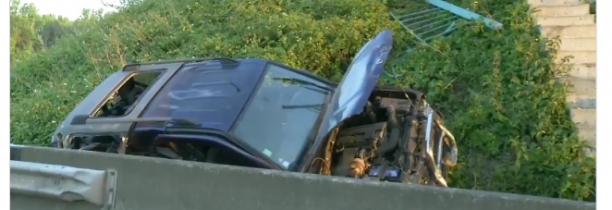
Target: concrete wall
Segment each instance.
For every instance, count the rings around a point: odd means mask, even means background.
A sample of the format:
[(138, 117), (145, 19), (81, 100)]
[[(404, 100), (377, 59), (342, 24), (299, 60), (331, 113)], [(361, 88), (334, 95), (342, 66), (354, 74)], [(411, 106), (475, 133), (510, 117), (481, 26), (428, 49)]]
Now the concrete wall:
[[(441, 209), (470, 210), (595, 210), (595, 204), (573, 201), (508, 194), (478, 191), (439, 188), (367, 181), (353, 179), (291, 173), (162, 159), (54, 149), (30, 147), (11, 147), (11, 159), (16, 160), (102, 170), (113, 169), (117, 171), (116, 197), (113, 210), (188, 210), (203, 209), (226, 210), (256, 209), (269, 210), (339, 210), (343, 209), (360, 210), (406, 209), (417, 210), (437, 210)], [(79, 210), (100, 209), (100, 207), (85, 203), (75, 203), (21, 195), (11, 192), (11, 209), (28, 210)]]

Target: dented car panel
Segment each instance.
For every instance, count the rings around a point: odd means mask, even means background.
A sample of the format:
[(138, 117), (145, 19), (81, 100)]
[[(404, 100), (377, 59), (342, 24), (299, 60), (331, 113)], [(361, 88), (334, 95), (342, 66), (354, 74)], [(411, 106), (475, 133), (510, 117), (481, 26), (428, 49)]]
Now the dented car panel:
[(329, 105), (328, 112), (325, 116), (325, 119), (319, 134), (325, 134), (329, 132), (342, 121), (354, 115), (360, 114), (377, 82), (385, 64), (387, 58), (392, 48), (392, 33), (389, 29), (380, 33), (363, 46), (357, 53), (338, 86)]
[[(314, 157), (318, 147), (320, 147), (324, 138), (336, 127), (343, 121), (350, 117), (361, 113), (369, 97), (377, 82), (382, 71), (387, 58), (392, 48), (392, 32), (389, 30), (384, 30), (360, 48), (335, 91), (325, 113), (312, 147), (305, 156), (307, 160)], [(301, 170), (306, 170), (307, 165), (302, 164)]]

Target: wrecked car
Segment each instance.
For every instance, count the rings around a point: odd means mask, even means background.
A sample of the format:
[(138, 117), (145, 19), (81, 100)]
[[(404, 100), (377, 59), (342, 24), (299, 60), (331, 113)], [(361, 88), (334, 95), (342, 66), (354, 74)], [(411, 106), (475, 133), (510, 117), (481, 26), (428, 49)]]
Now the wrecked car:
[(254, 59), (210, 58), (129, 64), (103, 81), (70, 113), (53, 134), (51, 147), (166, 158), (250, 167), (395, 182), (423, 184), (445, 187), (448, 169), (456, 164), (457, 149), (453, 135), (444, 127), (441, 115), (430, 106), (422, 92), (406, 88), (376, 85), (392, 46), (391, 30), (385, 30), (366, 43), (355, 56), (340, 83), (334, 83), (311, 73), (268, 60)]

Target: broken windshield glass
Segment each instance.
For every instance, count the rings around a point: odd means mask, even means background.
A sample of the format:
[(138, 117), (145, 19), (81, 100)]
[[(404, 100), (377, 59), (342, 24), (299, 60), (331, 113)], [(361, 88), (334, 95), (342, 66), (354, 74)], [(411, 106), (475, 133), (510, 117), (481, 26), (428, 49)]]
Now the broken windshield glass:
[(278, 164), (286, 169), (298, 159), (298, 155), (306, 145), (310, 133), (316, 123), (323, 104), (332, 87), (322, 82), (312, 78), (273, 64), (268, 64), (263, 80), (239, 119), (236, 123), (232, 133), (255, 148)]

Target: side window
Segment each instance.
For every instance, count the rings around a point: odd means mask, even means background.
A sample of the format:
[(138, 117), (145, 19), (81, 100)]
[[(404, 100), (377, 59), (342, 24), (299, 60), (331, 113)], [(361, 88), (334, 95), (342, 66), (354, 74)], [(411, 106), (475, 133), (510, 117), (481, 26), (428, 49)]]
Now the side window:
[(124, 83), (121, 86), (117, 91), (113, 92), (107, 101), (91, 116), (97, 118), (106, 117), (120, 117), (129, 114), (137, 102), (140, 96), (144, 94), (149, 88), (153, 84), (157, 81), (164, 71), (160, 70), (161, 71), (154, 71), (138, 72), (133, 75)]
[(77, 134), (67, 135), (67, 142), (71, 145), (64, 145), (67, 147), (73, 149), (81, 149), (91, 151), (107, 152), (111, 149), (116, 149), (118, 144), (118, 140), (119, 136), (117, 135), (97, 135)]

